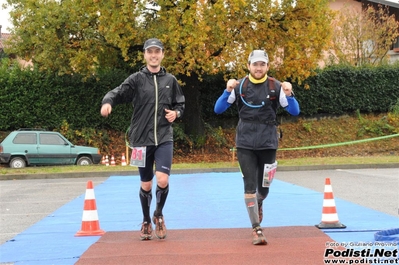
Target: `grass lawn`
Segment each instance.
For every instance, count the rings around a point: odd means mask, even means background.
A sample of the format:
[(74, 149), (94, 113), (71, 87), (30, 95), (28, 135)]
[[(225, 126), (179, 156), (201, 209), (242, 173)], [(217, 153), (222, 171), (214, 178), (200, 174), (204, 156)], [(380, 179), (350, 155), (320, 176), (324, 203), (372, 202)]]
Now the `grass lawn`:
[[(386, 164), (399, 163), (399, 157), (394, 155), (390, 156), (344, 157), (314, 157), (290, 159), (282, 159), (278, 160), (279, 166), (302, 166), (325, 165), (335, 165), (358, 164)], [(28, 167), (21, 169), (12, 169), (5, 166), (0, 167), (0, 175), (11, 174), (35, 174), (81, 172), (92, 172), (115, 171), (128, 171), (133, 169), (129, 166), (122, 166), (118, 165), (116, 166), (94, 165), (92, 166), (44, 166)], [(228, 162), (202, 163), (177, 163), (173, 164), (173, 169), (192, 169), (225, 168), (238, 167), (237, 161), (230, 161)]]

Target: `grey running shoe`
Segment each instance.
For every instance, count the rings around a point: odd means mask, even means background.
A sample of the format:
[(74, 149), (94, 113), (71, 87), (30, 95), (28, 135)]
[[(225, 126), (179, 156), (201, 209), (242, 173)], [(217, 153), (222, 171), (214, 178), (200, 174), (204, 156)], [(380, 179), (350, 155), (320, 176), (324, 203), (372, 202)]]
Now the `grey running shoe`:
[(151, 240), (152, 238), (152, 225), (151, 223), (143, 222), (141, 229), (140, 238), (142, 240)]
[(157, 238), (161, 239), (165, 239), (167, 235), (167, 231), (164, 220), (163, 216), (156, 216), (154, 215), (152, 220), (155, 225), (155, 234)]
[(252, 243), (255, 245), (266, 245), (267, 243), (265, 236), (263, 235), (262, 228), (260, 226), (256, 226), (258, 227), (253, 228), (253, 239)]

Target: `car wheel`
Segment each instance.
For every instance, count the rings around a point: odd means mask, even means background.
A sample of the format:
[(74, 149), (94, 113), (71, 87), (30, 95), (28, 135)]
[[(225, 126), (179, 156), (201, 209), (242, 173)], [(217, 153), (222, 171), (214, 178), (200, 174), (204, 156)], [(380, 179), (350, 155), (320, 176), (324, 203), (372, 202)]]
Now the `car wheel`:
[(92, 162), (91, 158), (84, 156), (83, 156), (78, 159), (76, 164), (79, 165), (83, 166), (85, 165), (89, 165), (93, 164), (93, 160)]
[(22, 168), (26, 167), (26, 163), (24, 159), (21, 157), (14, 157), (14, 159), (13, 157), (9, 163), (10, 168)]

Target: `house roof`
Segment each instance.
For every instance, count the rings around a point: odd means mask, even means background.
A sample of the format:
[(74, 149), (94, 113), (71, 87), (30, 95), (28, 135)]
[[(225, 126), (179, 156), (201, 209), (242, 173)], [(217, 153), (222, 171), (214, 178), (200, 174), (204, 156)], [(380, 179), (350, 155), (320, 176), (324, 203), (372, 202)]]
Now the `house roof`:
[(385, 5), (396, 8), (399, 8), (399, 0), (368, 0), (366, 1), (380, 4)]

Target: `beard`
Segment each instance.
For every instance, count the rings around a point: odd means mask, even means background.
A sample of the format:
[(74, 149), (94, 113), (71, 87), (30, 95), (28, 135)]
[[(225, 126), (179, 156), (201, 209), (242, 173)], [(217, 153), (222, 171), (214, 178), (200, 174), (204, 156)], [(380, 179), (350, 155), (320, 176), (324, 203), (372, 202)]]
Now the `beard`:
[(261, 79), (265, 77), (266, 76), (266, 72), (264, 72), (254, 71), (250, 73), (253, 78), (257, 79)]

